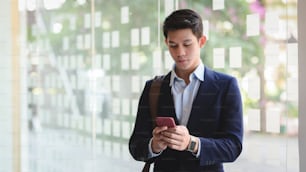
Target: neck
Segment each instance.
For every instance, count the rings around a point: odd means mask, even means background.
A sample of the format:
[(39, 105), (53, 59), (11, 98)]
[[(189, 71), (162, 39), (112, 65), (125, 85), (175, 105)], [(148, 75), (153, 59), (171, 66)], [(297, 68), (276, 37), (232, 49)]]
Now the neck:
[(189, 78), (190, 74), (194, 72), (199, 65), (200, 64), (200, 60), (195, 66), (194, 64), (194, 67), (190, 69), (182, 70), (177, 70), (175, 67), (175, 71), (178, 77), (182, 78), (185, 82), (187, 84), (189, 84), (190, 80)]
[(178, 77), (182, 78), (185, 82), (187, 84), (189, 84), (190, 81), (189, 78), (190, 75), (194, 70), (195, 69), (188, 71), (177, 71), (176, 69), (176, 75), (177, 73)]

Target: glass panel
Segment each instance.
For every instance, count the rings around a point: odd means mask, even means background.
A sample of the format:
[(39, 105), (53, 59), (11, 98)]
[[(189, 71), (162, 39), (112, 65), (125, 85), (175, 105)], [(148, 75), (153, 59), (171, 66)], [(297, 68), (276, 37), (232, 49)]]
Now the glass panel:
[(203, 60), (205, 64), (217, 70), (232, 74), (239, 79), (240, 87), (243, 94), (245, 130), (244, 147), (242, 154), (235, 163), (226, 164), (226, 170), (231, 171), (298, 171), (298, 149), (297, 136), (298, 132), (297, 89), (298, 80), (297, 71), (297, 6), (297, 1), (251, 1), (247, 2), (237, 1), (221, 1), (217, 0), (201, 2), (193, 1), (182, 1), (180, 3), (180, 8), (193, 8), (200, 12), (204, 20), (207, 20), (209, 24), (209, 40), (203, 49)]
[(28, 91), (28, 107), (30, 124), (29, 147), (29, 171), (139, 171), (143, 163), (132, 159), (128, 150), (128, 140), (134, 125), (138, 100), (146, 80), (158, 74), (166, 73), (173, 65), (167, 49), (164, 45), (161, 25), (165, 17), (174, 10), (180, 8), (191, 8), (199, 12), (203, 18), (204, 28), (208, 41), (202, 51), (202, 61), (210, 68), (236, 76), (243, 95), (245, 135), (243, 152), (235, 163), (226, 164), (226, 171), (298, 171), (297, 120), (297, 84), (297, 0), (284, 1), (278, 0), (260, 1), (252, 0), (246, 1), (238, 0), (234, 1), (214, 0), (210, 1), (182, 0), (169, 0), (147, 1), (140, 0), (126, 1), (111, 0), (87, 1), (52, 1), (53, 3), (42, 1), (28, 1), (27, 39), (29, 52)]

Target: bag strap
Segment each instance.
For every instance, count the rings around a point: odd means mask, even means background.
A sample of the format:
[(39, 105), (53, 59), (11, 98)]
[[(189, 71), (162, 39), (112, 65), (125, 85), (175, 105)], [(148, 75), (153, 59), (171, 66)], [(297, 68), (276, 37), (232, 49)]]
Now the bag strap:
[(160, 93), (160, 88), (163, 81), (164, 76), (155, 76), (155, 78), (154, 78), (151, 86), (149, 92), (149, 99), (150, 113), (152, 118), (153, 126), (154, 128), (155, 126), (155, 119), (157, 115), (158, 104), (158, 100)]
[[(149, 92), (149, 100), (150, 112), (152, 119), (153, 127), (155, 127), (155, 119), (157, 115), (158, 104), (158, 100), (160, 93), (160, 89), (162, 82), (164, 78), (164, 76), (162, 75), (160, 76), (155, 76), (155, 77), (152, 82)], [(150, 170), (150, 168), (151, 162), (146, 162), (143, 168), (142, 172), (149, 172)]]

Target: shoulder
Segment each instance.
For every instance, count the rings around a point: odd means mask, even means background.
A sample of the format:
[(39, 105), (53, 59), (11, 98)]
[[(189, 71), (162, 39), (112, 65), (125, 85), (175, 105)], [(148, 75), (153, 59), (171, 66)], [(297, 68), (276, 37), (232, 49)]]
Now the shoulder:
[(219, 81), (223, 81), (228, 80), (226, 81), (236, 80), (236, 78), (235, 77), (228, 74), (217, 71), (214, 70), (207, 67), (205, 67), (204, 81), (205, 80)]
[(207, 70), (205, 70), (205, 74), (203, 75), (207, 78), (204, 79), (204, 84), (206, 81), (206, 84), (211, 86), (211, 88), (213, 88), (217, 90), (222, 90), (227, 93), (229, 93), (230, 92), (236, 94), (234, 95), (239, 95), (240, 90), (239, 85), (237, 79), (233, 76), (220, 72), (209, 69)]
[(154, 83), (157, 83), (158, 82), (163, 84), (168, 83), (170, 82), (171, 72), (166, 73), (168, 74), (162, 75), (156, 75), (152, 78), (146, 81), (146, 85), (150, 86), (151, 85)]

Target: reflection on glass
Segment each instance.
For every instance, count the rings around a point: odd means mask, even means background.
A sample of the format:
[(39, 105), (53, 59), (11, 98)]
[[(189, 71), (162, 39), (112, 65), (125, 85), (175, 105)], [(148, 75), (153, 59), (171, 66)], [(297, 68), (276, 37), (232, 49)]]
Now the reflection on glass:
[[(29, 171), (138, 171), (143, 164), (135, 161), (129, 155), (127, 144), (135, 119), (139, 95), (147, 79), (171, 69), (173, 64), (160, 33), (160, 20), (177, 8), (192, 8), (200, 12), (204, 20), (204, 32), (209, 39), (204, 51), (203, 62), (208, 66), (237, 76), (244, 100), (245, 141), (242, 156), (234, 163), (226, 166), (228, 171), (298, 171), (298, 149), (297, 144), (298, 122), (297, 99), (298, 93), (297, 58), (297, 0), (284, 2), (280, 0), (270, 1), (226, 1), (222, 0), (204, 1), (187, 0), (131, 1), (103, 1), (95, 1), (95, 11), (91, 14), (90, 1), (61, 1), (44, 4), (49, 8), (38, 7), (42, 2), (28, 1), (27, 39), (29, 50), (28, 63), (28, 117), (30, 121), (29, 150)], [(91, 44), (91, 27), (95, 28), (95, 48)], [(93, 64), (90, 51), (93, 47), (96, 51)], [(95, 23), (91, 23), (91, 15), (94, 15)], [(92, 116), (96, 117), (93, 123)]]

